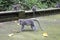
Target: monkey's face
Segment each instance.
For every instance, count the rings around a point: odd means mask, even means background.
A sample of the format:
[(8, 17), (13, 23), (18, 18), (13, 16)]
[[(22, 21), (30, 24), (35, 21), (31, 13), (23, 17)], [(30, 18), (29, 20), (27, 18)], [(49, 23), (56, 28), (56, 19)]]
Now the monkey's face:
[(20, 20), (20, 25), (24, 24), (23, 23), (23, 20)]

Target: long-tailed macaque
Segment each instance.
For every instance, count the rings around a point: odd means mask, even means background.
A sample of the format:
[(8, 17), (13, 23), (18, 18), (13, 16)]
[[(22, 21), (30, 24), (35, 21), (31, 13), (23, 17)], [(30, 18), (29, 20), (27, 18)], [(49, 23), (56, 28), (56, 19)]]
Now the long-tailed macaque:
[(21, 31), (25, 30), (24, 29), (25, 24), (26, 25), (30, 25), (32, 30), (36, 31), (37, 29), (37, 27), (34, 23), (34, 21), (37, 21), (38, 24), (41, 29), (42, 30), (43, 30), (41, 26), (40, 25), (39, 20), (35, 19), (19, 19), (19, 22), (22, 27), (21, 26)]
[(60, 3), (57, 3), (56, 8), (60, 8)]
[(32, 8), (33, 13), (33, 17), (35, 17), (36, 7), (36, 6), (35, 4)]
[(19, 4), (13, 4), (12, 6), (12, 10), (21, 10), (21, 5)]

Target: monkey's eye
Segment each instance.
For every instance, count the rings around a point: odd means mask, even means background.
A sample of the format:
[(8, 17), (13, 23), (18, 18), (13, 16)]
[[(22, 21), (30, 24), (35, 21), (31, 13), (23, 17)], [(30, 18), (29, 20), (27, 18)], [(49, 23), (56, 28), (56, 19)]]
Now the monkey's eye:
[(23, 20), (20, 20), (20, 22), (23, 22)]
[(20, 21), (21, 23), (21, 20)]

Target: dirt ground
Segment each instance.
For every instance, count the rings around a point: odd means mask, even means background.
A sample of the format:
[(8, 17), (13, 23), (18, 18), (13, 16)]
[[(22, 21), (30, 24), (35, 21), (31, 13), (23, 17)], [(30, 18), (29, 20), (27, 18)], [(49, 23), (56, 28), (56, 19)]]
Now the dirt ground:
[[(39, 29), (35, 32), (33, 31), (29, 31), (31, 30), (30, 27), (25, 27), (25, 28), (27, 31), (17, 33), (16, 31), (19, 31), (21, 27), (21, 25), (18, 26), (17, 24), (19, 24), (14, 21), (4, 22), (0, 23), (0, 40), (60, 40), (60, 14), (55, 14), (57, 15), (53, 15), (45, 16), (38, 17), (36, 18), (40, 20), (40, 24), (44, 29), (44, 31), (41, 31), (41, 30), (36, 22), (35, 22), (38, 28)], [(49, 33), (48, 34), (48, 37), (44, 37), (41, 35), (45, 32)], [(14, 35), (10, 37), (8, 35), (12, 33), (14, 33)]]

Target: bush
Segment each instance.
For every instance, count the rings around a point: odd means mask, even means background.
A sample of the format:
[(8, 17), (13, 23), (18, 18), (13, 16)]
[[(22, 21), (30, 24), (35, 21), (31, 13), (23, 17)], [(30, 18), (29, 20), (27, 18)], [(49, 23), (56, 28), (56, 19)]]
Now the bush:
[(14, 1), (10, 0), (0, 0), (0, 11), (1, 11), (11, 10), (11, 5), (14, 4), (20, 3), (25, 11), (26, 10), (28, 9), (28, 10), (32, 8), (33, 5), (37, 5), (37, 7), (41, 9), (44, 8), (55, 7), (56, 4), (60, 2), (60, 0), (12, 0)]

